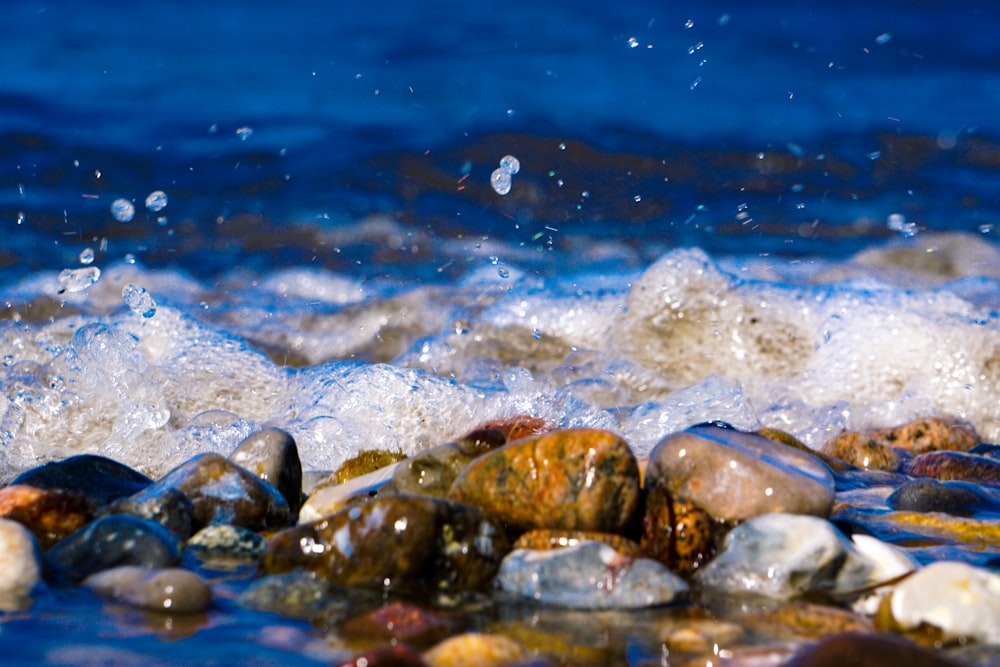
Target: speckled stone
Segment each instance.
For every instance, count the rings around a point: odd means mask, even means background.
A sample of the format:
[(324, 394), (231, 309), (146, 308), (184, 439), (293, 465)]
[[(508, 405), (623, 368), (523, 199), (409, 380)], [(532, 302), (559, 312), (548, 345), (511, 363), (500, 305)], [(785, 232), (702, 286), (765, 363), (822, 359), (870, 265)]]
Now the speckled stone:
[(954, 423), (936, 417), (915, 420), (897, 427), (871, 430), (869, 434), (875, 441), (888, 446), (901, 448), (917, 454), (940, 450), (967, 451), (980, 443), (980, 438), (973, 426), (967, 423)]
[(509, 417), (494, 419), (478, 425), (474, 431), (495, 430), (501, 433), (506, 442), (510, 442), (554, 430), (554, 425), (542, 418), (530, 415), (517, 415)]
[(106, 514), (125, 514), (159, 523), (172, 532), (180, 539), (186, 539), (192, 534), (193, 516), (193, 504), (185, 494), (173, 488), (153, 485), (132, 496), (115, 501), (102, 513)]
[(645, 554), (639, 544), (627, 538), (617, 534), (592, 531), (567, 531), (547, 529), (536, 529), (525, 533), (518, 537), (511, 548), (516, 549), (545, 550), (575, 546), (586, 541), (594, 541), (606, 544), (622, 555), (633, 558), (643, 557)]
[(153, 483), (151, 479), (121, 463), (102, 456), (84, 454), (49, 463), (26, 471), (14, 479), (12, 484), (21, 484), (42, 489), (55, 489), (80, 493), (99, 509), (117, 499), (133, 495)]
[(82, 494), (55, 489), (41, 489), (30, 486), (16, 484), (0, 489), (0, 518), (13, 520), (25, 526), (36, 536), (42, 548), (46, 549), (84, 526), (93, 518), (94, 506)]
[(111, 515), (96, 520), (52, 547), (45, 555), (46, 565), (59, 579), (78, 582), (97, 572), (123, 565), (137, 565), (155, 568), (171, 567), (179, 561), (180, 551), (176, 536), (158, 523), (124, 515)]
[(649, 490), (659, 487), (672, 496), (686, 498), (704, 510), (716, 520), (736, 522), (758, 515), (775, 512), (829, 516), (833, 504), (835, 485), (831, 472), (819, 459), (807, 453), (756, 435), (713, 426), (699, 426), (665, 437), (651, 452), (646, 474), (646, 486)]
[(957, 480), (996, 485), (1000, 483), (1000, 461), (986, 457), (966, 453), (947, 451), (937, 451), (919, 455), (904, 464), (901, 470), (906, 474), (917, 477), (928, 477), (940, 480)]
[(714, 556), (716, 549), (716, 534), (718, 525), (709, 514), (689, 500), (683, 497), (675, 498), (661, 487), (655, 486), (648, 491), (642, 523), (642, 538), (640, 543), (644, 553), (666, 565), (671, 571), (686, 577), (698, 569)]
[[(38, 544), (33, 534), (24, 526), (17, 522), (6, 519), (0, 519), (0, 598), (27, 596), (40, 580), (42, 568)], [(0, 609), (7, 607), (0, 601)]]
[(452, 485), (448, 498), (481, 508), (517, 530), (544, 528), (622, 533), (633, 519), (639, 505), (639, 475), (637, 462), (627, 443), (612, 432), (593, 429), (572, 429), (552, 432), (515, 441), (476, 459), (466, 467)]
[(209, 585), (194, 572), (177, 568), (157, 569), (135, 566), (123, 566), (102, 571), (87, 578), (82, 584), (106, 599), (144, 609), (175, 613), (187, 613), (204, 611), (211, 605), (212, 597)]
[(252, 531), (232, 525), (218, 525), (205, 527), (188, 540), (185, 549), (185, 554), (190, 555), (202, 561), (233, 561), (254, 562), (264, 553), (267, 543), (265, 538)]
[(424, 658), (431, 667), (503, 667), (514, 661), (527, 659), (531, 656), (530, 652), (518, 642), (502, 635), (473, 633), (467, 633), (449, 638), (435, 646), (424, 654)]
[(310, 619), (316, 616), (331, 603), (333, 589), (327, 580), (311, 572), (292, 572), (265, 576), (255, 581), (239, 596), (238, 601), (241, 606), (259, 611), (275, 613), (286, 617), (298, 619)]
[(635, 609), (669, 604), (685, 596), (688, 590), (688, 585), (658, 561), (645, 558), (634, 559), (622, 555), (606, 544), (587, 541), (572, 547), (545, 551), (523, 550), (513, 551), (504, 559), (494, 584), (509, 594), (544, 604), (583, 609)]
[(229, 456), (229, 460), (267, 482), (281, 493), (287, 502), (292, 517), (297, 516), (302, 500), (302, 467), (296, 444), (292, 436), (282, 429), (274, 428), (265, 428), (252, 434), (239, 443)]
[(867, 634), (853, 632), (826, 637), (815, 643), (806, 645), (799, 649), (784, 667), (885, 667), (891, 665), (904, 665), (908, 667), (961, 667), (962, 663), (951, 660), (939, 652), (920, 647), (900, 637), (887, 634)]
[(901, 462), (899, 453), (892, 447), (881, 443), (865, 433), (853, 431), (843, 431), (825, 444), (822, 449), (824, 454), (844, 461), (864, 470), (879, 470), (894, 472), (900, 468)]
[(810, 593), (854, 591), (869, 584), (873, 567), (829, 521), (814, 516), (773, 513), (754, 517), (739, 525), (727, 534), (716, 557), (694, 575), (695, 581), (705, 589), (735, 593), (755, 593), (779, 599), (786, 599)]
[(399, 494), (380, 497), (345, 508), (326, 518), (279, 532), (271, 538), (260, 562), (261, 572), (278, 573), (301, 568), (315, 572), (336, 584), (398, 589), (465, 590), (482, 588), (492, 578), (510, 546), (503, 525), (476, 508), (426, 496)]
[(288, 504), (284, 498), (273, 486), (218, 454), (206, 453), (194, 457), (171, 471), (146, 492), (151, 496), (157, 493), (166, 493), (166, 489), (176, 489), (188, 497), (192, 503), (193, 529), (198, 530), (209, 525), (227, 524), (236, 525), (255, 531), (282, 528), (289, 525), (291, 517)]
[(402, 493), (415, 493), (437, 497), (446, 497), (454, 481), (462, 470), (474, 459), (505, 444), (505, 440), (501, 431), (493, 429), (475, 431), (456, 441), (442, 444), (419, 453), (397, 466), (393, 474), (392, 485), (393, 490)]

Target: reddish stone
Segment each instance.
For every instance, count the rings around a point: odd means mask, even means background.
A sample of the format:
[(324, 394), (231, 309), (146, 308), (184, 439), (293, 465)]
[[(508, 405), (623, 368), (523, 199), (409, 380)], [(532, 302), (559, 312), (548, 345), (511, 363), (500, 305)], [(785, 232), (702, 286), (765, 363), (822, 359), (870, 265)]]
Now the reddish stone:
[(878, 441), (864, 433), (853, 431), (843, 431), (825, 444), (823, 448), (823, 453), (841, 460), (863, 469), (870, 470), (882, 470), (895, 473), (900, 467), (900, 456), (892, 447)]
[(452, 623), (424, 608), (414, 605), (396, 601), (361, 616), (350, 619), (342, 624), (340, 629), (342, 634), (350, 637), (354, 640), (367, 638), (386, 641), (404, 642), (418, 646), (428, 647), (443, 639), (454, 629)]
[(954, 480), (991, 484), (1000, 484), (1000, 461), (985, 457), (966, 453), (949, 451), (938, 451), (922, 454), (905, 463), (901, 471), (909, 475), (919, 477), (928, 477), (943, 481)]
[(498, 430), (503, 434), (506, 441), (510, 442), (534, 435), (541, 434), (553, 430), (553, 426), (544, 419), (528, 415), (519, 415), (514, 417), (502, 418), (488, 421), (478, 426), (476, 430), (485, 430), (489, 429)]
[(69, 491), (40, 489), (23, 485), (11, 485), (0, 490), (0, 517), (16, 521), (29, 529), (37, 537), (42, 548), (46, 549), (84, 526), (91, 521), (94, 515), (94, 509), (90, 502), (81, 494)]
[(472, 461), (456, 479), (449, 492), (449, 499), (481, 508), (516, 530), (547, 528), (622, 533), (630, 523), (639, 505), (639, 474), (637, 462), (628, 444), (618, 436), (608, 431), (593, 429), (571, 429), (552, 432), (512, 442)]
[(714, 535), (714, 523), (710, 515), (692, 502), (682, 497), (674, 498), (662, 488), (656, 487), (648, 492), (646, 509), (642, 523), (643, 535), (640, 543), (645, 555), (661, 562), (678, 575), (687, 577), (713, 557), (716, 551)]

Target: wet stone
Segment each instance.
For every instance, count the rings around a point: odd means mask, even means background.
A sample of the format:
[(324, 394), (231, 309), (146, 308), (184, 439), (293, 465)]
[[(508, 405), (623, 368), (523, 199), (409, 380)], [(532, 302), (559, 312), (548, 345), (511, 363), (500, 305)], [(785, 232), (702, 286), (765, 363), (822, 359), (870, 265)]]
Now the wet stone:
[(125, 465), (108, 458), (96, 455), (84, 454), (49, 463), (26, 471), (13, 480), (12, 484), (21, 484), (42, 489), (56, 489), (81, 493), (99, 509), (117, 499), (133, 495), (153, 483), (151, 479)]
[(592, 531), (567, 531), (547, 529), (536, 529), (522, 534), (513, 544), (512, 549), (547, 550), (575, 546), (583, 542), (590, 541), (600, 542), (609, 546), (622, 555), (633, 558), (638, 558), (645, 555), (639, 544), (627, 538), (617, 534)]
[(869, 434), (875, 441), (887, 446), (901, 448), (916, 454), (942, 450), (967, 451), (980, 443), (980, 438), (972, 425), (965, 423), (952, 423), (940, 418), (933, 417), (915, 420), (898, 427), (872, 430)]
[(350, 619), (340, 625), (340, 634), (354, 641), (371, 641), (401, 643), (422, 647), (427, 647), (447, 637), (453, 630), (455, 626), (454, 622), (420, 606), (398, 601), (394, 601), (367, 613)]
[(321, 482), (310, 493), (299, 513), (299, 524), (318, 520), (333, 514), (347, 506), (367, 501), (380, 494), (392, 493), (392, 477), (395, 470), (400, 464), (394, 464), (337, 484)]
[(251, 584), (240, 596), (238, 600), (240, 605), (246, 608), (264, 612), (272, 612), (289, 618), (306, 619), (315, 617), (330, 604), (333, 589), (327, 580), (312, 573), (293, 572), (262, 577)]
[(944, 639), (971, 639), (981, 642), (995, 644), (1000, 643), (1000, 576), (988, 570), (953, 561), (939, 561), (926, 566), (905, 579), (896, 586), (887, 601), (892, 627), (912, 631), (927, 625), (938, 630)]
[(324, 485), (336, 485), (343, 484), (355, 478), (369, 474), (402, 461), (407, 458), (403, 453), (398, 451), (394, 452), (381, 449), (372, 449), (362, 451), (345, 461), (337, 470), (332, 473)]
[(682, 497), (675, 498), (659, 486), (649, 489), (642, 524), (642, 538), (640, 543), (644, 553), (666, 565), (670, 570), (682, 576), (688, 576), (703, 565), (714, 556), (716, 549), (715, 533), (720, 528), (709, 514), (689, 500)]
[(573, 429), (552, 432), (515, 441), (476, 459), (465, 468), (451, 487), (448, 498), (482, 508), (517, 530), (544, 528), (622, 532), (628, 527), (639, 505), (639, 474), (637, 461), (627, 443), (612, 432), (593, 429)]
[(82, 584), (106, 599), (144, 609), (174, 613), (187, 613), (204, 611), (210, 606), (212, 597), (209, 585), (194, 572), (177, 568), (157, 569), (135, 566), (123, 566), (102, 571), (87, 578)]
[(106, 509), (104, 514), (124, 514), (156, 522), (162, 525), (181, 539), (186, 539), (192, 534), (193, 514), (193, 504), (185, 494), (173, 488), (153, 485), (130, 497), (117, 500)]
[(859, 614), (833, 606), (793, 601), (765, 611), (758, 611), (746, 617), (745, 621), (749, 627), (758, 629), (762, 634), (772, 634), (787, 635), (793, 638), (819, 639), (827, 635), (850, 632), (873, 632), (874, 628), (870, 619)]
[(288, 504), (284, 498), (273, 486), (218, 454), (207, 453), (196, 456), (169, 472), (152, 486), (147, 494), (167, 493), (166, 489), (176, 489), (188, 497), (192, 504), (193, 528), (197, 530), (209, 525), (231, 524), (257, 531), (281, 528), (290, 524), (290, 513)]
[(158, 523), (125, 515), (111, 515), (97, 520), (52, 547), (45, 555), (46, 566), (56, 577), (76, 583), (97, 572), (123, 565), (137, 565), (155, 568), (163, 568), (175, 565), (181, 556), (177, 537)]
[(707, 589), (735, 593), (754, 593), (780, 599), (787, 599), (811, 593), (843, 592), (857, 590), (869, 584), (873, 567), (829, 521), (812, 516), (775, 513), (753, 517), (729, 532), (715, 558), (695, 574), (696, 583)]
[(978, 506), (984, 505), (987, 501), (971, 487), (957, 482), (941, 482), (931, 479), (916, 479), (901, 486), (885, 500), (891, 509), (902, 511), (960, 513), (970, 512)]
[(278, 573), (303, 567), (341, 585), (410, 589), (469, 590), (482, 588), (495, 574), (509, 544), (503, 526), (476, 508), (425, 496), (401, 494), (380, 497), (345, 508), (326, 518), (282, 531), (272, 537), (260, 562), (261, 572)]
[(886, 634), (868, 634), (852, 632), (827, 637), (813, 644), (809, 644), (799, 649), (787, 663), (786, 667), (882, 667), (889, 665), (906, 665), (906, 667), (959, 667), (961, 663), (953, 661), (939, 653), (916, 645), (900, 637)]
[(533, 600), (539, 603), (582, 609), (635, 609), (669, 604), (686, 595), (688, 588), (687, 584), (657, 561), (645, 558), (634, 559), (621, 555), (609, 546), (599, 542), (584, 542), (576, 546), (546, 551), (516, 550), (505, 558), (494, 584), (511, 595)]
[(334, 663), (334, 667), (428, 667), (428, 664), (417, 650), (404, 644), (378, 647), (352, 657), (345, 661)]
[(247, 562), (256, 561), (263, 553), (267, 544), (266, 539), (254, 532), (237, 526), (227, 525), (217, 525), (204, 528), (189, 539), (185, 548), (185, 555), (190, 555), (202, 561), (238, 561)]
[(302, 467), (296, 444), (292, 436), (285, 431), (277, 428), (266, 428), (252, 434), (239, 443), (229, 456), (229, 460), (267, 482), (281, 493), (287, 502), (291, 516), (297, 516), (302, 500)]
[(0, 610), (8, 608), (6, 601), (11, 597), (27, 596), (41, 579), (42, 566), (38, 545), (35, 537), (26, 527), (15, 521), (0, 518)]
[(93, 505), (82, 494), (55, 489), (42, 489), (24, 485), (16, 484), (0, 489), (0, 518), (12, 520), (24, 525), (36, 536), (42, 549), (48, 548), (86, 525), (93, 517)]
[(500, 432), (506, 442), (510, 442), (524, 438), (548, 432), (553, 430), (553, 426), (545, 419), (530, 415), (518, 415), (516, 416), (492, 420), (479, 425), (473, 432), (480, 431), (495, 430)]
[(646, 487), (650, 490), (659, 487), (672, 496), (686, 498), (704, 510), (716, 520), (733, 522), (759, 515), (774, 512), (829, 516), (834, 498), (834, 480), (830, 471), (819, 459), (807, 453), (757, 435), (711, 426), (699, 426), (665, 437), (651, 452), (646, 473)]
[(928, 477), (943, 481), (948, 480), (957, 480), (996, 485), (1000, 483), (1000, 461), (977, 455), (950, 451), (926, 452), (905, 463), (901, 470), (906, 474), (916, 477)]
[(466, 633), (447, 639), (435, 646), (424, 654), (424, 658), (431, 667), (470, 667), (474, 665), (481, 667), (503, 667), (515, 661), (529, 659), (531, 655), (527, 648), (515, 640), (505, 636), (496, 634)]
[(419, 453), (409, 459), (402, 462), (396, 467), (392, 481), (392, 490), (402, 493), (414, 493), (444, 498), (459, 474), (472, 460), (504, 444), (505, 440), (500, 430), (477, 430), (459, 440), (442, 444)]
[(844, 431), (829, 441), (825, 443), (822, 450), (824, 454), (839, 459), (864, 470), (879, 470), (894, 472), (900, 468), (901, 460), (899, 453), (892, 447), (881, 443), (864, 433), (852, 431)]

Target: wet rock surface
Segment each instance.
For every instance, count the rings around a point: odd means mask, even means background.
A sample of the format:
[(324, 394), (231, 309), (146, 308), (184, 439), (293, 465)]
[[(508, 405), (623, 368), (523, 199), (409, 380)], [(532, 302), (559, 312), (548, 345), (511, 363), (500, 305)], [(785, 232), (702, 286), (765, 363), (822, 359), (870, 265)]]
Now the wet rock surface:
[(210, 606), (212, 598), (209, 585), (196, 574), (188, 570), (175, 568), (157, 569), (135, 566), (123, 566), (102, 571), (86, 578), (82, 584), (110, 601), (122, 603), (145, 609), (175, 613), (187, 613), (203, 611)]
[(27, 527), (38, 539), (42, 547), (46, 549), (86, 525), (93, 518), (94, 510), (92, 503), (80, 493), (65, 491), (58, 489), (41, 489), (15, 483), (0, 490), (0, 518), (13, 520)]
[(26, 596), (41, 580), (42, 566), (40, 552), (35, 538), (31, 532), (18, 522), (7, 519), (0, 519), (0, 610), (8, 607), (4, 600)]
[(292, 436), (285, 431), (277, 428), (267, 428), (256, 432), (241, 441), (229, 456), (229, 460), (267, 482), (281, 493), (287, 502), (291, 516), (297, 516), (302, 500), (302, 468), (296, 444)]
[(84, 454), (53, 462), (26, 471), (13, 480), (11, 484), (21, 484), (38, 488), (77, 492), (83, 495), (98, 509), (120, 498), (133, 495), (152, 484), (151, 479), (129, 467), (103, 456)]

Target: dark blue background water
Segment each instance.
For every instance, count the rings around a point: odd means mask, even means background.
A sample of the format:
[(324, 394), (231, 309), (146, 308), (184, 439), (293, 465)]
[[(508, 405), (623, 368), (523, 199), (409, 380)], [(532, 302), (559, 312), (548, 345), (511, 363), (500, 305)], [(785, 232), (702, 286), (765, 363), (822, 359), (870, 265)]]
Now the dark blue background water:
[[(1000, 8), (983, 0), (800, 2), (457, 2), (216, 2), (56, 3), (16, 0), (4, 4), (0, 33), (0, 261), (8, 276), (68, 264), (83, 246), (105, 239), (109, 258), (132, 252), (148, 264), (174, 262), (195, 272), (212, 273), (240, 261), (254, 268), (305, 261), (317, 254), (293, 233), (280, 245), (281, 230), (336, 226), (380, 210), (439, 236), (474, 231), (513, 241), (555, 222), (561, 233), (653, 239), (726, 251), (839, 254), (886, 235), (885, 218), (897, 211), (923, 229), (987, 230), (1000, 216), (1000, 147), (996, 122), (1000, 99)], [(511, 196), (503, 201), (485, 186), (498, 158), (513, 151), (524, 164)], [(110, 218), (109, 205), (117, 197), (133, 199), (141, 213), (127, 226)], [(160, 189), (171, 198), (164, 222), (142, 209), (146, 193)], [(262, 216), (251, 226), (225, 223), (247, 213)], [(510, 219), (531, 223), (515, 230)], [(467, 173), (469, 189), (456, 186)]]

